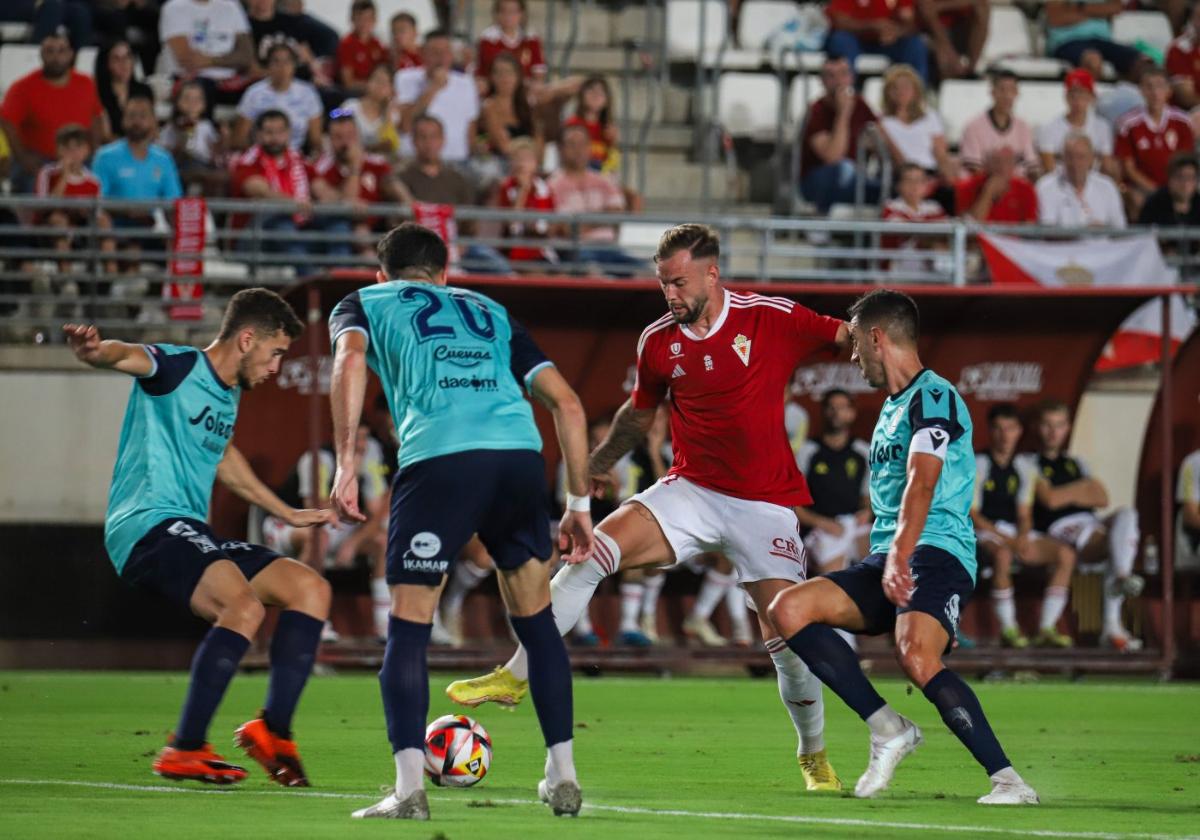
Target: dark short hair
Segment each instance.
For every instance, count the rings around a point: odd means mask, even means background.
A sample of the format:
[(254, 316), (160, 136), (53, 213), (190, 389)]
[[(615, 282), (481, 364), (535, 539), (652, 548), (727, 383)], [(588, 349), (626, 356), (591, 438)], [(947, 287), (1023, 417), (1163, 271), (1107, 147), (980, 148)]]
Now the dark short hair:
[(424, 37), (424, 43), (434, 39), (443, 39), (452, 40), (452, 35), (448, 29), (441, 28), (436, 28), (427, 33)]
[(915, 346), (920, 333), (920, 322), (919, 311), (915, 302), (908, 295), (898, 291), (887, 289), (877, 289), (863, 295), (852, 304), (848, 311), (850, 320), (856, 319), (861, 327), (881, 327), (894, 339), (908, 342)]
[(1149, 63), (1142, 72), (1138, 80), (1139, 85), (1146, 80), (1152, 77), (1162, 77), (1165, 81), (1169, 79), (1167, 71), (1162, 67), (1155, 64)]
[(155, 100), (152, 94), (145, 90), (132, 89), (130, 92), (122, 109), (122, 113), (127, 110), (129, 105), (135, 101), (141, 101), (147, 104), (153, 114), (155, 107)]
[(392, 16), (389, 22), (390, 27), (394, 27), (397, 22), (402, 21), (406, 21), (415, 28), (417, 27), (417, 22), (415, 16), (408, 12), (398, 12)]
[(1168, 177), (1173, 177), (1181, 170), (1189, 167), (1200, 172), (1200, 160), (1195, 155), (1186, 153), (1181, 153), (1171, 158), (1168, 165)]
[(299, 57), (295, 49), (288, 43), (285, 40), (279, 39), (270, 44), (263, 57), (264, 63), (269, 63), (275, 54), (280, 51), (286, 51), (294, 64), (299, 64)]
[(832, 399), (838, 396), (844, 397), (853, 404), (854, 400), (849, 392), (840, 388), (833, 388), (826, 391), (822, 394), (820, 402), (822, 409), (826, 408)]
[(661, 236), (654, 259), (656, 263), (666, 260), (681, 250), (689, 251), (693, 259), (715, 258), (719, 257), (720, 251), (719, 235), (716, 230), (706, 225), (690, 223), (678, 225), (667, 230)]
[(283, 111), (278, 109), (269, 109), (259, 114), (255, 119), (254, 126), (256, 130), (261, 130), (268, 120), (277, 119), (282, 120), (289, 128), (291, 124), (289, 116)]
[(991, 69), (988, 73), (989, 81), (993, 85), (1003, 80), (1010, 80), (1018, 83), (1019, 78), (1014, 70), (1004, 67), (997, 67)]
[(1003, 402), (993, 406), (988, 410), (987, 418), (989, 425), (994, 423), (1000, 419), (1013, 419), (1021, 422), (1021, 416), (1015, 404), (1008, 402)]
[(414, 132), (418, 124), (424, 122), (435, 124), (444, 135), (446, 131), (441, 120), (437, 117), (427, 112), (422, 112), (413, 119), (412, 127)]
[(1070, 409), (1066, 402), (1057, 398), (1047, 398), (1038, 405), (1036, 416), (1040, 421), (1046, 414), (1062, 412), (1070, 416)]
[(412, 222), (404, 222), (387, 233), (378, 243), (377, 252), (382, 270), (389, 279), (408, 279), (416, 276), (431, 280), (435, 278), (445, 270), (448, 262), (448, 250), (446, 244), (438, 234), (429, 228)]
[(910, 172), (914, 171), (918, 171), (925, 175), (925, 169), (917, 163), (910, 161), (906, 161), (899, 164), (896, 168), (896, 173), (895, 177), (897, 182)]
[(91, 135), (85, 128), (78, 124), (74, 123), (70, 123), (64, 125), (58, 129), (55, 135), (55, 141), (57, 146), (63, 146), (73, 142), (91, 143)]
[(351, 6), (350, 12), (352, 17), (364, 11), (376, 12), (376, 7), (373, 0), (354, 0)]
[(282, 331), (291, 339), (298, 338), (304, 327), (290, 305), (275, 292), (265, 288), (257, 287), (238, 291), (230, 300), (226, 308), (217, 340), (228, 340), (244, 328), (251, 327), (257, 332), (272, 335)]

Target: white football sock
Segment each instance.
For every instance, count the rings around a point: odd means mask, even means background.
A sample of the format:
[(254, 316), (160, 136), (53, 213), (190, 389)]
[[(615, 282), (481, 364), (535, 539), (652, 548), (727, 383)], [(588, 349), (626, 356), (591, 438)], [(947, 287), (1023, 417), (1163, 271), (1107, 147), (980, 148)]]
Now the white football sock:
[(639, 582), (632, 582), (628, 583), (622, 582), (620, 586), (621, 610), (620, 633), (639, 632), (639, 621), (644, 590), (643, 584)]
[(1040, 628), (1044, 630), (1056, 630), (1058, 622), (1068, 601), (1069, 591), (1066, 587), (1050, 586), (1045, 591), (1042, 604)]
[(710, 568), (706, 571), (703, 582), (691, 612), (691, 617), (706, 620), (710, 618), (717, 605), (734, 582), (734, 576), (724, 574)]
[[(604, 547), (596, 550), (588, 560), (580, 564), (563, 566), (551, 581), (551, 600), (555, 622), (559, 632), (564, 635), (577, 624), (585, 612), (597, 586), (610, 573), (620, 567), (620, 549), (616, 542), (599, 529), (594, 534), (596, 543)], [(517, 679), (528, 680), (528, 663), (524, 648), (520, 646), (505, 666)], [(598, 554), (606, 559), (602, 565), (598, 558)]]
[(806, 665), (778, 636), (765, 642), (776, 670), (780, 696), (798, 734), (798, 755), (815, 753), (824, 748), (824, 714), (822, 684), (811, 672)]
[(373, 614), (376, 632), (379, 637), (386, 638), (388, 633), (391, 599), (390, 589), (384, 576), (371, 579), (371, 588), (373, 608)]
[(1111, 575), (1106, 575), (1104, 581), (1103, 612), (1103, 632), (1108, 635), (1126, 635), (1121, 618), (1121, 611), (1125, 598), (1124, 594), (1111, 594), (1111, 590), (1115, 589), (1115, 578)]
[(994, 589), (992, 593), (993, 608), (1003, 631), (1017, 628), (1015, 605), (1013, 597), (1013, 589), (1011, 587), (1004, 589)]
[(1128, 577), (1133, 571), (1140, 536), (1137, 513), (1129, 507), (1123, 507), (1116, 510), (1108, 520), (1109, 560), (1109, 573), (1119, 578)]
[(395, 752), (394, 756), (397, 772), (395, 789), (398, 799), (403, 800), (416, 791), (423, 789), (424, 781), (424, 749), (407, 748)]
[(746, 593), (740, 586), (731, 586), (726, 592), (724, 601), (730, 620), (734, 639), (752, 639), (753, 635), (751, 629), (748, 609), (746, 603)]
[(666, 580), (666, 574), (657, 574), (643, 579), (643, 594), (641, 606), (641, 615), (646, 616), (656, 617), (659, 598)]
[(492, 573), (490, 568), (482, 569), (467, 560), (459, 560), (455, 565), (454, 569), (442, 600), (442, 609), (446, 615), (458, 615), (461, 611), (466, 595), (486, 579)]
[(902, 732), (905, 727), (904, 721), (890, 706), (886, 704), (866, 719), (866, 723), (870, 728), (873, 737), (882, 740), (889, 740)]
[(577, 777), (573, 757), (573, 740), (568, 740), (554, 745), (548, 748), (545, 769), (545, 776), (548, 783), (551, 787), (563, 781), (577, 781)]

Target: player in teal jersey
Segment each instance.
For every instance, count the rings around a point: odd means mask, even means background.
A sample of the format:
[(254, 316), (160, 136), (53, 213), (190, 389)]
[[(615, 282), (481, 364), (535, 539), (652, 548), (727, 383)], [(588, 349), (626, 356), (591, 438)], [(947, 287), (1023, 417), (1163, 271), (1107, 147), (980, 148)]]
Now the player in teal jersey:
[(855, 361), (871, 386), (885, 388), (888, 394), (871, 439), (870, 496), (875, 519), (870, 556), (854, 566), (798, 584), (778, 595), (768, 612), (791, 649), (868, 724), (871, 732), (869, 765), (854, 788), (857, 797), (873, 797), (887, 787), (899, 762), (922, 743), (921, 729), (888, 706), (866, 677), (851, 647), (833, 631), (837, 628), (869, 636), (895, 631), (897, 657), (904, 671), (937, 708), (943, 720), (989, 774), (993, 790), (978, 800), (981, 804), (1037, 804), (1038, 796), (1012, 768), (971, 688), (941, 662), (953, 646), (960, 611), (975, 587), (975, 539), (970, 517), (975, 475), (971, 420), (967, 408), (951, 383), (922, 366), (917, 350), (919, 315), (915, 302), (903, 293), (880, 289), (862, 296), (849, 310)]
[(329, 612), (330, 590), (325, 580), (307, 567), (263, 547), (215, 536), (206, 522), (215, 478), (246, 500), (299, 527), (336, 521), (329, 510), (296, 510), (285, 504), (255, 476), (245, 457), (230, 444), (240, 395), (278, 372), (282, 355), (303, 328), (286, 301), (267, 289), (247, 289), (232, 296), (217, 339), (204, 350), (167, 345), (141, 345), (101, 339), (95, 326), (69, 324), (63, 328), (75, 356), (92, 367), (115, 370), (136, 377), (125, 415), (110, 492), (104, 543), (116, 571), (124, 581), (154, 591), (213, 624), (194, 656), (187, 696), (174, 736), (153, 762), (154, 773), (169, 778), (228, 784), (244, 780), (246, 771), (217, 755), (206, 741), (209, 724), (269, 604), (282, 609), (271, 644), (269, 688), (263, 713), (238, 729), (234, 739), (279, 783), (289, 787), (309, 785), (290, 731), (293, 714), (314, 662), (320, 631)]
[(330, 315), (330, 337), (336, 351), (331, 386), (337, 466), (331, 498), (343, 520), (361, 521), (353, 455), (355, 433), (361, 413), (368, 366), (379, 376), (395, 423), (400, 449), (399, 470), (394, 481), (387, 551), (387, 581), (391, 589), (391, 618), (380, 681), (388, 733), (396, 765), (396, 785), (382, 801), (353, 813), (356, 818), (428, 819), (429, 809), (423, 788), (424, 734), (429, 702), (426, 650), (438, 598), (453, 561), (476, 532), (495, 563), (513, 629), (529, 653), (531, 693), (548, 750), (545, 779), (538, 785), (539, 796), (558, 815), (577, 815), (582, 803), (572, 755), (572, 696), (569, 658), (551, 612), (548, 561), (551, 551), (542, 442), (521, 386), (551, 410), (567, 469), (570, 494), (560, 529), (560, 545), (569, 564), (584, 561), (592, 551), (586, 423), (578, 397), (525, 331), (498, 302), (470, 291), (446, 286), (448, 254), (445, 243), (429, 229), (407, 222), (387, 234), (379, 245), (378, 283), (346, 296)]

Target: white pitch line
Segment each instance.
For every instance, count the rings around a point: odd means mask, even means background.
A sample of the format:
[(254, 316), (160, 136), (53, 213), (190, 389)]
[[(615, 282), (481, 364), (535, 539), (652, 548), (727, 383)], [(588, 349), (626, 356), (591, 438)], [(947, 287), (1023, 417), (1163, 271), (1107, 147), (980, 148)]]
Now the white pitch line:
[[(584, 803), (584, 810), (635, 815), (675, 817), (731, 821), (760, 821), (799, 824), (983, 834), (1012, 835), (1027, 837), (1057, 838), (1063, 840), (1200, 840), (1200, 835), (1183, 835), (1152, 833), (1079, 832), (1044, 829), (928, 824), (848, 818), (838, 818), (664, 809)], [(137, 792), (254, 796), (280, 796), (334, 799), (367, 802), (376, 794), (355, 794), (306, 790), (286, 791), (128, 784), (64, 780), (0, 779), (0, 785), (63, 786)], [(488, 798), (491, 802), (502, 805), (533, 806), (541, 807), (542, 803), (536, 800)], [(462, 798), (431, 795), (431, 801), (462, 803)]]

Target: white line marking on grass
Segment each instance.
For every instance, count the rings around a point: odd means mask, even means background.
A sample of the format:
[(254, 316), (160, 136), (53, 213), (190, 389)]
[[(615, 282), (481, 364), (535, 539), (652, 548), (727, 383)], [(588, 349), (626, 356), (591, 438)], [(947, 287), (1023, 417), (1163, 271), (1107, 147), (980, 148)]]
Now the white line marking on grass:
[[(1152, 833), (1083, 832), (1043, 829), (930, 824), (849, 818), (840, 818), (666, 809), (584, 803), (584, 810), (634, 815), (661, 816), (730, 821), (760, 821), (801, 824), (961, 833), (1012, 835), (1031, 837), (1058, 838), (1062, 840), (1200, 840), (1200, 835), (1183, 835)], [(70, 780), (0, 779), (0, 785), (61, 786), (108, 790), (155, 793), (306, 797), (366, 802), (378, 794), (358, 794), (305, 790), (254, 790), (250, 789), (126, 784)], [(537, 800), (488, 798), (493, 804), (544, 807)], [(435, 802), (464, 802), (460, 797), (429, 796)]]

